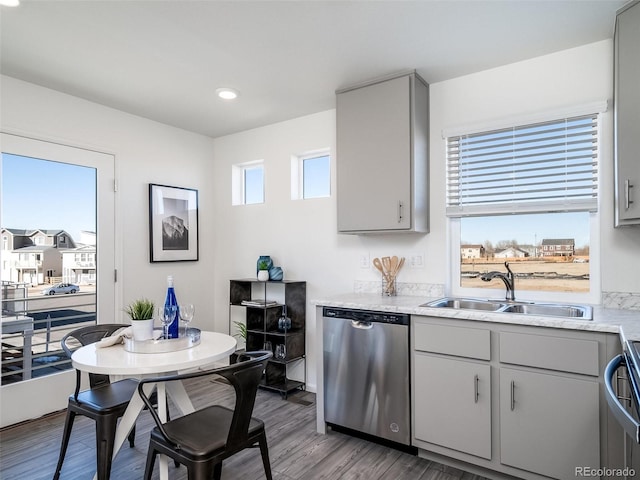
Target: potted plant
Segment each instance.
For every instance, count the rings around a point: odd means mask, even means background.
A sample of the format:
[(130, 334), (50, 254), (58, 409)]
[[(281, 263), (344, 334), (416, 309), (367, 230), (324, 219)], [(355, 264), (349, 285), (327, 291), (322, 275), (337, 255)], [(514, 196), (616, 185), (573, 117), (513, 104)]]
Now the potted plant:
[(236, 326), (237, 332), (232, 336), (242, 338), (246, 345), (247, 335), (247, 328), (245, 324), (239, 321), (234, 321), (234, 325)]
[(269, 265), (268, 261), (264, 260), (260, 260), (258, 264), (258, 273), (257, 278), (261, 281), (265, 281), (269, 280)]
[(143, 298), (134, 301), (125, 308), (125, 311), (130, 317), (133, 330), (133, 336), (135, 341), (141, 341), (148, 340), (153, 338), (153, 328), (154, 320), (153, 318), (155, 305), (152, 301)]
[[(244, 342), (246, 348), (247, 334), (247, 329), (246, 325), (242, 322), (238, 321), (233, 321), (234, 324), (238, 332), (233, 335), (235, 337), (242, 338)], [(230, 363), (232, 364), (237, 363), (238, 356), (245, 352), (245, 349), (237, 349), (230, 357)]]

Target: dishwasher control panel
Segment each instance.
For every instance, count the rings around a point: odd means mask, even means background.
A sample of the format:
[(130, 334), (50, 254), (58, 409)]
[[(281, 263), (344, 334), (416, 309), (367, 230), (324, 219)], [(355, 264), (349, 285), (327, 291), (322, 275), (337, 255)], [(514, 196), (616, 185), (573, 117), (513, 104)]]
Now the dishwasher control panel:
[(323, 310), (323, 316), (329, 318), (339, 318), (363, 322), (385, 323), (403, 325), (409, 325), (409, 321), (410, 315), (408, 314), (386, 312), (350, 309), (331, 307), (325, 307)]

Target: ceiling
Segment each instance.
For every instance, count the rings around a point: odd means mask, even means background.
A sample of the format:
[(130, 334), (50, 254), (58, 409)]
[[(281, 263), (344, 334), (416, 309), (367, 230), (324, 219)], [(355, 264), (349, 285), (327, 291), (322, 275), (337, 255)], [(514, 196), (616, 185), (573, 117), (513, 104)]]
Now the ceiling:
[[(18, 8), (0, 7), (0, 71), (6, 75), (41, 85), (130, 113), (212, 137), (216, 137), (334, 108), (336, 89), (397, 72), (415, 69), (429, 84), (612, 37), (616, 10), (626, 2), (622, 0), (528, 0), (322, 1), (108, 0), (23, 0)], [(241, 92), (236, 101), (223, 101), (214, 94), (217, 87), (233, 87)]]

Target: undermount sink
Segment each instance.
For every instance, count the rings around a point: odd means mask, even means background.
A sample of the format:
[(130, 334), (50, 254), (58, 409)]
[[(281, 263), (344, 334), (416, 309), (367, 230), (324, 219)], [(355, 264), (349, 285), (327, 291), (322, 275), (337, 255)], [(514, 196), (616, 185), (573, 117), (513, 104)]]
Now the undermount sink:
[(542, 315), (563, 317), (578, 318), (586, 320), (592, 320), (592, 311), (591, 307), (578, 306), (572, 305), (544, 304), (512, 304), (506, 306), (502, 311), (509, 313), (517, 313), (533, 315)]
[(506, 306), (503, 304), (490, 301), (459, 298), (444, 298), (433, 302), (421, 305), (421, 306), (426, 307), (448, 308), (459, 309), (481, 310), (484, 311), (496, 311)]
[(491, 300), (460, 298), (454, 298), (448, 297), (420, 305), (422, 307), (428, 307), (472, 310), (502, 313), (511, 313), (527, 315), (536, 315), (585, 320), (592, 320), (592, 308), (585, 306), (558, 304), (527, 303), (523, 302), (519, 303), (507, 302), (502, 303)]

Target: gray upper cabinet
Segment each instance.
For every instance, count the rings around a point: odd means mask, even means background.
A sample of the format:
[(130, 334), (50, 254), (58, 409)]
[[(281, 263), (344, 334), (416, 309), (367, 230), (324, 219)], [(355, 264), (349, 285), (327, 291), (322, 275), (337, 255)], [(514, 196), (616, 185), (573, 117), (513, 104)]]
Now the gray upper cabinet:
[(615, 205), (615, 226), (640, 225), (640, 31), (640, 2), (637, 1), (628, 5), (617, 13), (615, 39), (615, 186), (616, 200)]
[(414, 72), (348, 89), (337, 91), (337, 175), (338, 231), (342, 233), (411, 232), (428, 233), (428, 85)]

